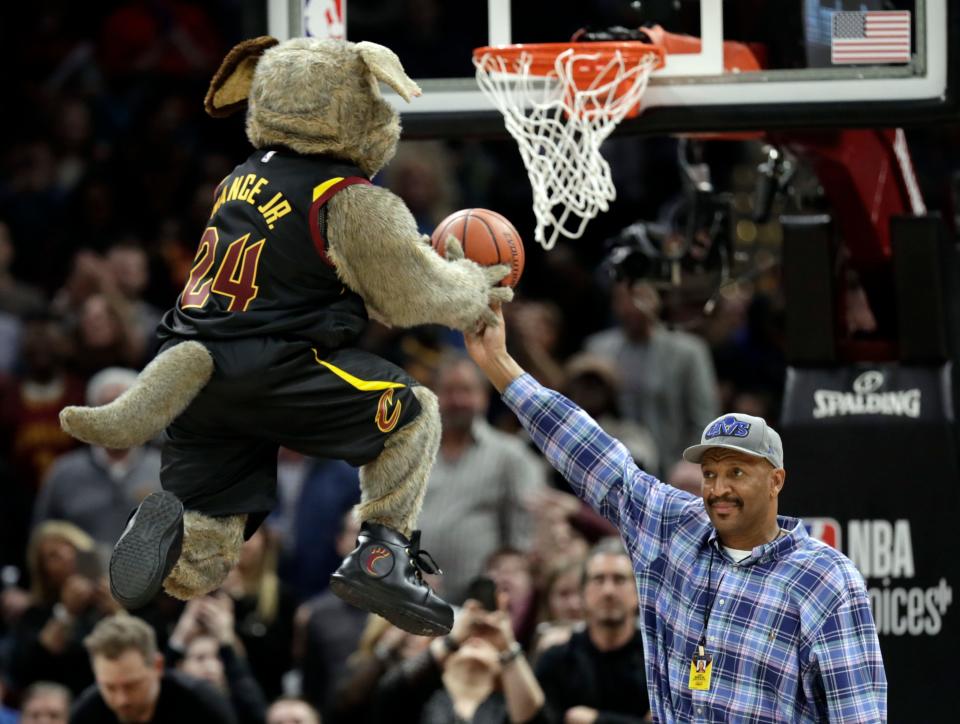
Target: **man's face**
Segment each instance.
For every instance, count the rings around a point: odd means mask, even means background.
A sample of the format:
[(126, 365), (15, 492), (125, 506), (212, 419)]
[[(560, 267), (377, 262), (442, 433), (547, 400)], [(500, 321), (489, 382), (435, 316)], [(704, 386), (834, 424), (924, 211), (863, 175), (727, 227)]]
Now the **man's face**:
[(97, 685), (106, 704), (123, 724), (137, 724), (150, 721), (153, 715), (159, 695), (163, 663), (162, 659), (158, 654), (153, 662), (147, 662), (139, 651), (131, 649), (124, 652), (114, 660), (101, 656), (94, 656), (92, 662)]
[(590, 558), (587, 564), (583, 595), (588, 628), (599, 627), (615, 628), (623, 625), (634, 617), (638, 604), (636, 585), (630, 560), (628, 556), (616, 553), (600, 553)]
[[(766, 459), (722, 448), (707, 450), (702, 459), (701, 468), (703, 477), (702, 494), (707, 512), (722, 539), (726, 542), (732, 538), (749, 540), (762, 535), (775, 520), (777, 508), (777, 496), (782, 486), (785, 474), (782, 469), (775, 469)], [(752, 545), (758, 545), (764, 541), (759, 541)]]
[(488, 392), (484, 382), (480, 378), (477, 370), (470, 361), (464, 360), (453, 365), (442, 371), (437, 382), (437, 394), (443, 427), (459, 430), (468, 430), (474, 418), (485, 413), (488, 405)]
[(35, 695), (23, 706), (20, 719), (21, 724), (67, 724), (69, 713), (69, 704), (67, 698), (58, 692), (43, 692)]
[(267, 713), (267, 724), (318, 724), (318, 718), (305, 703), (297, 701), (288, 701), (280, 700), (271, 705)]

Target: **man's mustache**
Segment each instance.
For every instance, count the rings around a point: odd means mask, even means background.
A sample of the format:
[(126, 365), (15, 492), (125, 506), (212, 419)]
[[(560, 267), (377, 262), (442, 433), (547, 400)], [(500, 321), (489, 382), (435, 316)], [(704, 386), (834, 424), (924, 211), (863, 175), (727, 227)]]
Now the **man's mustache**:
[(712, 506), (718, 503), (727, 503), (739, 506), (742, 505), (742, 501), (738, 499), (727, 497), (719, 497), (715, 498), (709, 498), (707, 501), (708, 505)]

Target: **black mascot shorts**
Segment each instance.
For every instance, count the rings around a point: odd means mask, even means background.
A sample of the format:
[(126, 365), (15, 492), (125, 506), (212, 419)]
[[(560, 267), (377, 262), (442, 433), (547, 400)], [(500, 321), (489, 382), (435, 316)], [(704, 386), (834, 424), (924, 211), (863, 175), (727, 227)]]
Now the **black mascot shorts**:
[(278, 447), (282, 446), (309, 456), (338, 459), (358, 467), (377, 458), (390, 435), (416, 419), (421, 407), (412, 390), (417, 383), (400, 368), (377, 356), (352, 347), (324, 352), (309, 342), (262, 337), (218, 342), (203, 342), (216, 362), (212, 379), (178, 418), (165, 430), (161, 475), (162, 487), (178, 496), (185, 508), (212, 516), (251, 513), (246, 532), (250, 535), (276, 503)]

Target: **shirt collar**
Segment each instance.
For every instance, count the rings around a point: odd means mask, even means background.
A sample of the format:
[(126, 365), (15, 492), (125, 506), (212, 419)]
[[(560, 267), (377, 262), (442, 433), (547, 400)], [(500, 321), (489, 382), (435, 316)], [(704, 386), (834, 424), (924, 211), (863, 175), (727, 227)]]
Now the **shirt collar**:
[[(736, 564), (743, 566), (767, 562), (785, 557), (802, 544), (808, 535), (805, 527), (800, 519), (787, 516), (777, 516), (779, 527), (787, 533), (772, 541), (753, 548), (750, 556)], [(715, 528), (711, 526), (710, 533), (707, 540), (708, 545), (722, 555), (726, 555)]]

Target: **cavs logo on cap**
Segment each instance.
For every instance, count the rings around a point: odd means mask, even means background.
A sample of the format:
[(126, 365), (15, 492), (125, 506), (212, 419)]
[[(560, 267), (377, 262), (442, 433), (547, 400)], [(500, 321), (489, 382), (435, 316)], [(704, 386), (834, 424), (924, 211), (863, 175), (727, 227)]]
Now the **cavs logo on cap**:
[(392, 570), (394, 565), (394, 557), (391, 551), (387, 548), (381, 545), (368, 546), (361, 554), (362, 568), (365, 573), (370, 576), (376, 578), (382, 578), (389, 574)]
[(393, 430), (396, 426), (399, 420), (402, 408), (402, 402), (398, 399), (394, 404), (394, 389), (391, 388), (384, 391), (379, 400), (375, 420), (378, 428), (382, 433), (387, 433)]
[(751, 427), (750, 423), (739, 420), (733, 416), (727, 416), (714, 422), (706, 432), (703, 439), (711, 439), (717, 437), (731, 437), (744, 438), (748, 436)]

